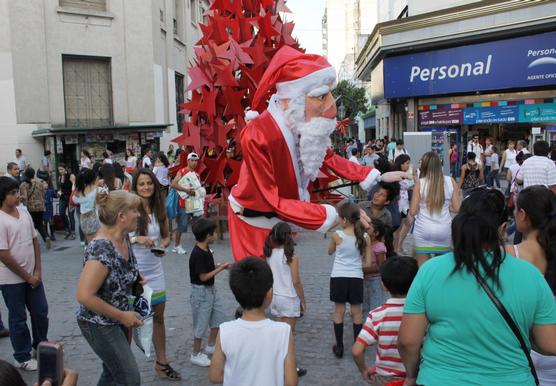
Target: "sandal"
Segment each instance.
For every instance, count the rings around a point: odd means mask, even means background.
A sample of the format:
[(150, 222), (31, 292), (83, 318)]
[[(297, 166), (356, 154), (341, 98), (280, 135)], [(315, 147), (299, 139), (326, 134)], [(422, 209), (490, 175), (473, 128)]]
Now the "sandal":
[(167, 379), (171, 381), (177, 381), (181, 380), (181, 375), (171, 367), (169, 363), (163, 364), (157, 361), (156, 360), (155, 370), (159, 377), (163, 379)]

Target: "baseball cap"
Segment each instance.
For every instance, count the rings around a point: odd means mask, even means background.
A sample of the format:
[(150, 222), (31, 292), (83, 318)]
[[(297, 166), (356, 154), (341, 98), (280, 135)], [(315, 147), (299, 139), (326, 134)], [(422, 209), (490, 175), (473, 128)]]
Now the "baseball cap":
[(199, 157), (196, 153), (192, 152), (188, 154), (187, 159), (188, 160), (198, 160), (199, 158)]

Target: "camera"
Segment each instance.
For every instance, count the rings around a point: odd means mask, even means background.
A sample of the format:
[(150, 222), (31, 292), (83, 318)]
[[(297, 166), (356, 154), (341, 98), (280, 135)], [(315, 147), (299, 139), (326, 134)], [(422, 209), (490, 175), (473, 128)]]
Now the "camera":
[(58, 386), (62, 385), (64, 374), (64, 369), (63, 348), (61, 344), (54, 342), (40, 342), (37, 348), (38, 368), (38, 384), (41, 385), (46, 380), (50, 381), (53, 386)]

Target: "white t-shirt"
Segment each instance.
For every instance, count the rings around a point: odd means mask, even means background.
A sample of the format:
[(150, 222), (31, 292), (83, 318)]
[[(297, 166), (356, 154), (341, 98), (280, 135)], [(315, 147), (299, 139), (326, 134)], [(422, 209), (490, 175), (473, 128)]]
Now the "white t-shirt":
[(357, 164), (359, 164), (359, 162), (356, 156), (354, 155), (352, 155), (349, 159), (349, 161), (353, 162)]
[(510, 166), (509, 169), (509, 170), (511, 174), (511, 191), (517, 193), (515, 180), (518, 174), (520, 169), (520, 165), (516, 162), (516, 163)]
[(137, 161), (137, 157), (133, 156), (129, 156), (125, 162), (126, 167), (128, 168), (135, 169), (136, 167)]
[[(12, 216), (0, 210), (0, 250), (8, 250), (12, 256), (27, 273), (32, 274), (35, 267), (35, 257), (34, 253), (33, 240), (37, 235), (32, 219), (28, 211), (23, 207), (17, 207), (19, 219)], [(25, 283), (25, 280), (16, 274), (0, 262), (0, 285)]]
[(274, 280), (273, 283), (273, 294), (277, 295), (290, 297), (294, 298), (298, 296), (293, 283), (291, 267), (288, 263), (283, 248), (274, 248), (272, 251), (271, 256), (266, 259), (272, 271)]
[(142, 162), (142, 167), (145, 168), (149, 168), (152, 163), (152, 162), (149, 156), (144, 156)]
[(223, 386), (284, 386), (284, 365), (288, 350), (289, 340), (291, 328), (288, 324), (267, 319), (259, 321), (247, 321), (242, 318), (220, 324), (220, 336), (222, 350), (225, 356), (224, 377)]
[(517, 152), (514, 148), (514, 150), (510, 150), (509, 148), (505, 150), (505, 162), (504, 167), (509, 168), (513, 165), (517, 164), (516, 158), (517, 154)]
[(551, 186), (556, 185), (556, 166), (552, 160), (545, 156), (533, 156), (524, 161), (518, 174), (518, 179), (523, 180), (523, 187), (526, 188), (535, 185), (540, 185)]
[(479, 143), (476, 144), (471, 141), (470, 141), (467, 146), (467, 152), (472, 152), (476, 154), (476, 159), (475, 159), (478, 164), (482, 164), (481, 156), (483, 153), (483, 148), (481, 144)]
[(497, 153), (492, 153), (492, 155), (488, 158), (490, 158), (490, 162), (491, 170), (498, 170), (499, 168), (499, 157)]

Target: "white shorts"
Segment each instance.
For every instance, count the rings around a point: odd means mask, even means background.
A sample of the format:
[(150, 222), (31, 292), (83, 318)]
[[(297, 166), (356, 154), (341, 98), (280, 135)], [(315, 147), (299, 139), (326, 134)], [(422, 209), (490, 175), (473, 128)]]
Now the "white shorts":
[(300, 300), (298, 296), (293, 297), (278, 295), (273, 295), (273, 299), (270, 308), (270, 312), (272, 316), (277, 317), (284, 317), (295, 318), (300, 317)]

